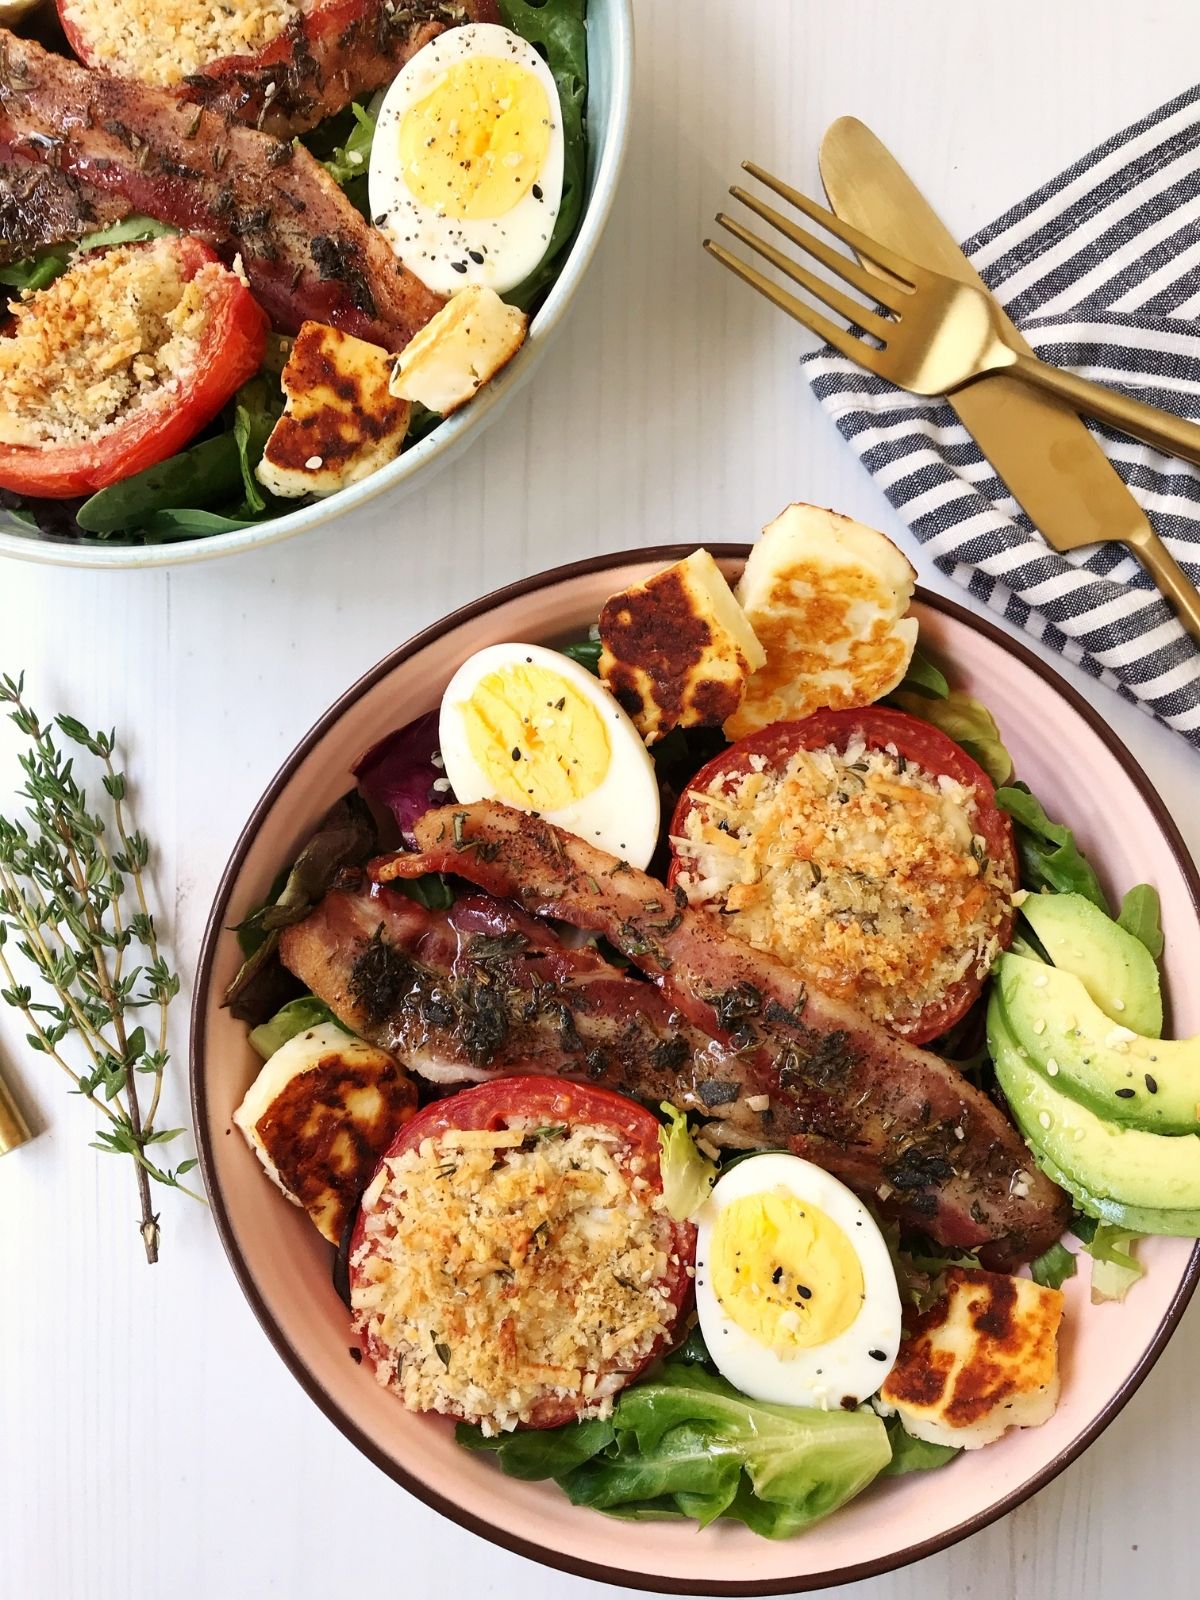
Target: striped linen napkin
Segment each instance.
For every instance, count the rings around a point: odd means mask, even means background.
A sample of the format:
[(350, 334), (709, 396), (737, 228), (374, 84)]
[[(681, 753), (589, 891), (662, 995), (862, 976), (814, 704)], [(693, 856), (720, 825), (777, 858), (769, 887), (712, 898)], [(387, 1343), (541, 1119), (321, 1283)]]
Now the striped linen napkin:
[[(1197, 86), (1108, 141), (966, 242), (965, 252), (1041, 358), (1200, 421), (1200, 91)], [(806, 358), (807, 375), (819, 400), (936, 565), (1005, 617), (1200, 746), (1200, 653), (1136, 560), (1116, 543), (1060, 554), (1047, 547), (947, 404), (906, 395), (826, 348)], [(1200, 578), (1200, 470), (1101, 427), (1105, 450), (1173, 554), (1194, 581)]]

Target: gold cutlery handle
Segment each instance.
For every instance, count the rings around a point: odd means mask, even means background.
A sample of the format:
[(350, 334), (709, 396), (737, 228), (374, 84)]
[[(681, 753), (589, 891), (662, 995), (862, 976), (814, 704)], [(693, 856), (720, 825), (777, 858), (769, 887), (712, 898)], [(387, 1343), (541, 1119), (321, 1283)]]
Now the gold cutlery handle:
[(1013, 351), (1014, 362), (1004, 370), (1072, 404), (1075, 409), (1167, 453), (1200, 465), (1200, 426), (1158, 408), (1133, 399), (1115, 390), (1052, 366), (1022, 352)]
[(1159, 589), (1174, 608), (1180, 620), (1195, 641), (1200, 644), (1200, 593), (1171, 555), (1157, 534), (1148, 531), (1140, 537), (1129, 538), (1124, 541), (1133, 551), (1151, 575)]

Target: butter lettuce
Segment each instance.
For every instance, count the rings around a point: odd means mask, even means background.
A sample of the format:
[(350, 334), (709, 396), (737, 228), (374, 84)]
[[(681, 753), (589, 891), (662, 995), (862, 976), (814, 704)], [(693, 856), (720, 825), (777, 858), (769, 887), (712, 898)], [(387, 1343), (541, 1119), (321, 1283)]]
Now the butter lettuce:
[(668, 1121), (659, 1128), (660, 1166), (664, 1199), (669, 1214), (677, 1221), (685, 1221), (692, 1217), (708, 1197), (717, 1176), (717, 1166), (702, 1154), (691, 1135), (685, 1114), (667, 1101), (660, 1106)]
[(739, 1521), (764, 1537), (783, 1538), (802, 1532), (856, 1496), (888, 1466), (893, 1457), (884, 1423), (870, 1410), (828, 1411), (773, 1405), (750, 1400), (699, 1364), (679, 1361), (666, 1364), (656, 1376), (623, 1392), (609, 1422), (585, 1422), (554, 1430), (485, 1438), (478, 1429), (460, 1423), (456, 1438), (467, 1448), (493, 1452), (502, 1470), (521, 1478), (553, 1477), (573, 1503), (623, 1518), (686, 1517), (706, 1526), (718, 1518)]

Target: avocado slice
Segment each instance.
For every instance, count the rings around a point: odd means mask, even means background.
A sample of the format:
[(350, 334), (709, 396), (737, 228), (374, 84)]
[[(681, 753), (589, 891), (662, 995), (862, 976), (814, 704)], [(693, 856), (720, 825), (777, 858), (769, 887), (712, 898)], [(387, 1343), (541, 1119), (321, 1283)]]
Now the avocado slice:
[(1164, 1018), (1158, 967), (1146, 946), (1082, 895), (1071, 893), (1029, 894), (1020, 911), (1055, 966), (1078, 977), (1099, 1009), (1137, 1034), (1158, 1039), (1161, 1035)]
[(1200, 1132), (1200, 1037), (1177, 1041), (1146, 1038), (1113, 1021), (1094, 1002), (1080, 978), (1067, 971), (1006, 952), (995, 967), (995, 986), (1006, 1022), (1033, 1067), (1054, 1082), (1057, 1088), (1109, 1121), (1163, 1135)]
[(999, 999), (993, 994), (988, 1011), (988, 1041), (997, 1077), (1013, 1115), (1041, 1170), (1072, 1195), (1080, 1211), (1133, 1232), (1184, 1237), (1200, 1237), (1200, 1137), (1169, 1137), (1111, 1125), (1062, 1092), (1036, 1069), (1008, 1028)]

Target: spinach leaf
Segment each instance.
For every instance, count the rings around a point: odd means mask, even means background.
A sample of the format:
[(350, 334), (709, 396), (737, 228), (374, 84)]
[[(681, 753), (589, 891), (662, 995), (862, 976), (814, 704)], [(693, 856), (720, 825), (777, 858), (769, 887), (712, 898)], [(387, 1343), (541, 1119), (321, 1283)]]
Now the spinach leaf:
[(1109, 911), (1108, 903), (1094, 870), (1075, 844), (1073, 833), (1065, 825), (1053, 822), (1025, 784), (1019, 782), (996, 790), (996, 803), (1013, 818), (1023, 886), (1031, 890), (1047, 889), (1056, 892), (1075, 892), (1083, 895), (1107, 915)]
[(573, 642), (563, 647), (560, 652), (595, 675), (599, 676), (599, 663), (602, 647), (598, 636), (595, 638), (589, 637), (583, 640)]
[(45, 287), (68, 269), (70, 253), (70, 246), (61, 245), (39, 252), (36, 256), (19, 260), (0, 267), (0, 285), (20, 291), (34, 292)]
[(333, 137), (338, 141), (328, 148), (328, 155), (323, 164), (326, 170), (360, 212), (369, 219), (368, 178), (372, 145), (376, 129), (378, 113), (383, 97), (381, 93), (372, 98), (367, 107), (355, 101), (333, 121)]
[(160, 463), (95, 493), (79, 509), (75, 517), (83, 531), (103, 536), (138, 531), (157, 513), (174, 507), (226, 500), (240, 487), (241, 479), (238, 450), (232, 434), (222, 434), (192, 446)]
[(446, 876), (440, 873), (431, 872), (412, 879), (392, 879), (390, 886), (429, 910), (446, 910), (455, 903), (455, 895)]
[(1061, 1241), (1057, 1241), (1030, 1264), (1031, 1275), (1036, 1283), (1050, 1288), (1060, 1288), (1063, 1282), (1075, 1275), (1077, 1268), (1074, 1256)]
[(932, 1470), (945, 1464), (961, 1452), (958, 1447), (937, 1444), (917, 1439), (905, 1431), (898, 1417), (887, 1418), (885, 1425), (892, 1454), (891, 1462), (883, 1469), (882, 1476), (902, 1475), (912, 1471)]
[(78, 248), (83, 251), (142, 241), (177, 233), (178, 229), (145, 215), (133, 214), (81, 238)]
[(1149, 884), (1141, 884), (1133, 887), (1124, 896), (1118, 918), (1119, 925), (1142, 943), (1156, 960), (1161, 958), (1164, 946), (1164, 937), (1161, 925), (1160, 902), (1157, 890)]
[(251, 1031), (248, 1037), (251, 1045), (264, 1060), (268, 1059), (281, 1047), (298, 1034), (331, 1022), (353, 1037), (326, 1004), (315, 996), (306, 995), (289, 1002), (278, 1011), (266, 1022)]
[(904, 678), (895, 693), (913, 694), (935, 699), (946, 699), (950, 693), (948, 681), (942, 672), (917, 649), (915, 649)]
[(235, 397), (232, 436), (237, 450), (246, 505), (249, 510), (259, 514), (275, 503), (274, 497), (265, 494), (255, 475), (255, 469), (261, 461), (268, 439), (283, 411), (283, 393), (277, 381), (269, 382), (261, 375), (244, 384)]
[(509, 303), (528, 311), (554, 278), (582, 214), (585, 196), (587, 156), (586, 111), (588, 84), (586, 0), (498, 0), (502, 23), (538, 48), (547, 61), (558, 89), (562, 116), (564, 144), (563, 190), (559, 213), (543, 259), (528, 279), (503, 298)]

